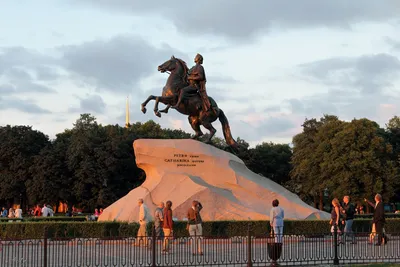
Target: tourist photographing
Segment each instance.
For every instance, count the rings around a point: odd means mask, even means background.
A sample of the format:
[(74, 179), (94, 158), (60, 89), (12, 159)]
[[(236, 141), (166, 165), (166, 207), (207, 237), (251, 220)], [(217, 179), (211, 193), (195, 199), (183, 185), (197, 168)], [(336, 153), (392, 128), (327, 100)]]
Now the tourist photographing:
[(197, 247), (197, 252), (199, 255), (203, 255), (201, 242), (202, 232), (202, 220), (200, 215), (200, 211), (201, 211), (203, 207), (201, 203), (195, 200), (192, 202), (192, 206), (188, 211), (187, 215), (188, 221), (188, 229), (189, 233), (192, 238), (191, 242), (192, 244), (192, 252), (194, 256), (196, 253), (196, 245)]
[(375, 204), (374, 204), (366, 199), (364, 199), (367, 203), (373, 207), (374, 207), (374, 210), (372, 224), (372, 229), (370, 237), (370, 243), (372, 244), (374, 238), (376, 234), (378, 235), (378, 239), (376, 244), (374, 245), (378, 246), (382, 246), (380, 245), (385, 244), (389, 241), (387, 237), (384, 233), (385, 216), (384, 205), (382, 201), (382, 197), (380, 194), (376, 194), (374, 200), (375, 200)]

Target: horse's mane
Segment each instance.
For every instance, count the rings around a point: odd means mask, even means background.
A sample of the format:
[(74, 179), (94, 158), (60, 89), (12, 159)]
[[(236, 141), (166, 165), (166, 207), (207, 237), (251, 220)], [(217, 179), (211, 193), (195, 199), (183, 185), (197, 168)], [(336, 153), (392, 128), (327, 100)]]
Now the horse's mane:
[(176, 59), (182, 66), (184, 70), (184, 74), (183, 79), (186, 81), (189, 69), (188, 68), (186, 62), (181, 59), (177, 58)]

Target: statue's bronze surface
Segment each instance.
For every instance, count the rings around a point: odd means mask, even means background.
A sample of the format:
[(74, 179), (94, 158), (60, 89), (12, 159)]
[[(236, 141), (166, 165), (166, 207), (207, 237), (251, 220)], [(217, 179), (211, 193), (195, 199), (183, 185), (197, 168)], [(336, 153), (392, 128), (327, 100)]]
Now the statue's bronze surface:
[[(224, 136), (227, 144), (234, 148), (239, 147), (231, 134), (229, 123), (222, 109), (219, 109), (217, 104), (212, 97), (207, 96), (205, 84), (206, 78), (204, 69), (202, 65), (203, 61), (203, 57), (198, 53), (195, 58), (196, 65), (189, 70), (185, 62), (182, 60), (173, 56), (167, 61), (158, 67), (159, 72), (171, 72), (162, 92), (162, 96), (156, 96), (150, 95), (145, 102), (141, 103), (141, 110), (145, 114), (147, 103), (152, 100), (156, 100), (154, 110), (156, 116), (161, 117), (161, 112), (167, 113), (170, 107), (174, 108), (179, 112), (188, 116), (189, 122), (196, 134), (193, 138), (196, 139), (203, 135), (199, 125), (202, 125), (211, 132), (206, 142), (210, 142), (216, 131), (212, 124), (218, 117), (222, 125)], [(162, 110), (158, 110), (159, 101), (168, 106)]]

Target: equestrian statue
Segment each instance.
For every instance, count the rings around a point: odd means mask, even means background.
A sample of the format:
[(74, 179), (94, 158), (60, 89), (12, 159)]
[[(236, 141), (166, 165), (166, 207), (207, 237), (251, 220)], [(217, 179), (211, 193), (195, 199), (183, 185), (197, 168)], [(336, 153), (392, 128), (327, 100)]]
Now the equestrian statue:
[[(228, 120), (222, 109), (220, 109), (214, 99), (208, 96), (206, 90), (206, 78), (204, 69), (202, 65), (203, 61), (203, 56), (198, 53), (193, 61), (197, 64), (189, 70), (185, 62), (182, 60), (173, 56), (169, 60), (158, 66), (158, 71), (169, 74), (166, 84), (163, 88), (162, 96), (158, 96), (150, 95), (141, 105), (142, 112), (146, 113), (146, 106), (149, 101), (155, 100), (154, 112), (156, 116), (161, 117), (161, 113), (167, 113), (170, 108), (176, 109), (180, 113), (188, 116), (189, 123), (195, 132), (193, 139), (199, 139), (203, 134), (200, 128), (201, 125), (210, 131), (210, 133), (205, 143), (210, 143), (212, 138), (215, 134), (216, 130), (211, 124), (218, 118), (222, 125), (224, 137), (228, 145), (234, 149), (238, 149), (239, 146), (232, 136)], [(162, 110), (158, 110), (159, 101), (167, 106)]]

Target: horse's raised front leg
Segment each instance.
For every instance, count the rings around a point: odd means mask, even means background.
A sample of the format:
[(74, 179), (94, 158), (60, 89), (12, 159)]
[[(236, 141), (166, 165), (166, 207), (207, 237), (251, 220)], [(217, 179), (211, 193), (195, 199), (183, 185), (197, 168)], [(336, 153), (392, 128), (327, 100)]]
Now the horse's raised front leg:
[(145, 100), (147, 101), (144, 101), (141, 105), (141, 111), (144, 113), (146, 113), (147, 109), (146, 108), (147, 103), (152, 100), (155, 100), (156, 98), (156, 96), (152, 95), (151, 95)]
[(158, 111), (164, 113), (168, 113), (168, 111), (171, 106), (169, 103), (166, 107), (167, 108), (163, 108), (165, 109)]

